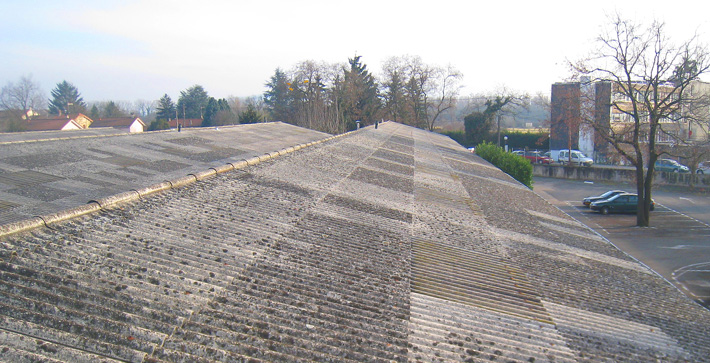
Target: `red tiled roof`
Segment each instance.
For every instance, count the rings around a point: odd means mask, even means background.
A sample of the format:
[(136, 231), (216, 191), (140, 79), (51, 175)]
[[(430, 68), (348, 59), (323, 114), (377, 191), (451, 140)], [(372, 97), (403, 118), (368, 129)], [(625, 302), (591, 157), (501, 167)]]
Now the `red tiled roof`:
[(41, 131), (58, 130), (62, 130), (67, 124), (72, 123), (77, 127), (79, 129), (83, 128), (72, 119), (62, 118), (56, 118), (52, 119), (36, 119), (32, 120), (25, 125), (25, 131)]
[(172, 128), (176, 128), (178, 123), (179, 122), (182, 126), (183, 127), (201, 127), (202, 125), (203, 119), (202, 119), (196, 118), (198, 119), (173, 119), (169, 121), (170, 127)]
[(80, 117), (84, 117), (88, 118), (89, 117), (80, 113), (76, 113), (78, 114), (61, 115), (55, 116), (51, 116), (44, 118), (33, 118), (29, 121), (31, 122), (49, 120), (72, 119), (72, 120)]
[(138, 117), (118, 117), (116, 118), (108, 118), (95, 120), (91, 125), (92, 128), (97, 127), (128, 127), (132, 125), (136, 121), (140, 123), (145, 127), (145, 123)]
[[(87, 116), (78, 112), (77, 114), (64, 115), (47, 117), (48, 118), (34, 118), (29, 120), (29, 124), (25, 129), (30, 131), (51, 130), (58, 130), (62, 127), (57, 128), (46, 128), (36, 129), (39, 127), (49, 127), (47, 126), (38, 126), (41, 125), (52, 125), (52, 127), (57, 124), (61, 121), (67, 121), (71, 120), (81, 129), (86, 128), (80, 120), (88, 121), (89, 126), (93, 121), (93, 120)], [(68, 122), (64, 122), (63, 126)]]

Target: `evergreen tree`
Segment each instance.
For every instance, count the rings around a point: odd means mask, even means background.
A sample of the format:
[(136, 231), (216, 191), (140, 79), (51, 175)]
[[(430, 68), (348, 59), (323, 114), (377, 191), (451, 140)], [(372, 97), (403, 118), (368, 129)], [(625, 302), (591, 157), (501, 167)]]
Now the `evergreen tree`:
[(405, 114), (406, 97), (405, 92), (405, 86), (401, 74), (396, 70), (394, 70), (391, 75), (388, 81), (384, 84), (385, 90), (384, 92), (385, 106), (387, 112), (387, 116), (391, 118), (394, 121), (400, 121), (404, 118)]
[(342, 98), (343, 102), (342, 112), (350, 130), (356, 127), (355, 121), (360, 120), (365, 124), (373, 124), (378, 116), (378, 112), (381, 107), (381, 103), (379, 98), (378, 89), (374, 76), (367, 70), (367, 66), (361, 63), (361, 56), (356, 56), (353, 58), (349, 59), (350, 69), (346, 69), (344, 73), (343, 86), (342, 90), (343, 94)]
[(209, 96), (201, 85), (195, 85), (182, 92), (177, 104), (178, 114), (183, 118), (204, 118), (204, 109), (206, 108), (209, 101)]
[(244, 124), (257, 123), (262, 121), (262, 117), (261, 117), (253, 104), (249, 103), (246, 110), (239, 114), (239, 123)]
[(294, 110), (292, 106), (293, 101), (292, 96), (294, 89), (291, 85), (291, 82), (286, 75), (281, 69), (277, 68), (274, 74), (266, 85), (268, 89), (264, 94), (264, 103), (269, 113), (271, 120), (276, 121), (280, 121), (294, 123)]
[(475, 146), (489, 139), (492, 119), (484, 112), (474, 112), (464, 117), (465, 137), (465, 141), (467, 144)]
[(121, 111), (117, 105), (113, 101), (109, 101), (104, 107), (103, 116), (105, 118), (111, 118), (120, 117), (125, 115), (123, 111)]
[(203, 116), (204, 116), (203, 126), (217, 126), (223, 124), (223, 120), (218, 120), (218, 115), (222, 112), (229, 112), (230, 108), (227, 99), (220, 99), (218, 100), (212, 97), (210, 97), (204, 110)]
[(95, 103), (91, 108), (89, 115), (89, 116), (92, 120), (96, 120), (100, 118), (101, 116), (100, 112), (97, 105)]
[(156, 116), (156, 119), (163, 120), (169, 120), (175, 117), (176, 113), (176, 107), (174, 103), (170, 97), (166, 94), (159, 99), (158, 104)]
[(148, 131), (165, 130), (170, 128), (169, 122), (165, 119), (156, 119), (155, 121), (151, 122), (148, 128)]
[(86, 106), (77, 88), (72, 84), (65, 80), (57, 84), (57, 85), (51, 92), (52, 97), (49, 101), (49, 114), (57, 115), (70, 114), (85, 112)]

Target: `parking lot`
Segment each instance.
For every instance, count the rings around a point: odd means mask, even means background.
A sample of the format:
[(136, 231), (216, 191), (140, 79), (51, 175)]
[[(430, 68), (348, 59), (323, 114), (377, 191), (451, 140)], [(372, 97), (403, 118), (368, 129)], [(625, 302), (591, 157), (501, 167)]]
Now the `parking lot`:
[(636, 228), (636, 214), (619, 214), (601, 215), (582, 205), (582, 198), (601, 194), (607, 190), (618, 189), (635, 192), (635, 185), (627, 184), (616, 184), (535, 177), (533, 190), (547, 200), (609, 240), (619, 248), (645, 264), (703, 306), (710, 308), (710, 196), (691, 192), (687, 190), (660, 188), (654, 190), (653, 198), (656, 203), (656, 209), (651, 212), (650, 228)]

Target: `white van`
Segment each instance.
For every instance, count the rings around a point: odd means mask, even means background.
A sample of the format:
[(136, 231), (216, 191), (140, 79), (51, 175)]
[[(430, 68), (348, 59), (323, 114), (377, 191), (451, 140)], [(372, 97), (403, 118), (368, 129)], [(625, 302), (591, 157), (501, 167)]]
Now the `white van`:
[(593, 163), (593, 159), (588, 157), (578, 150), (573, 150), (563, 149), (565, 150), (560, 150), (557, 159), (558, 162), (565, 165), (569, 163), (571, 156), (571, 165), (590, 167)]

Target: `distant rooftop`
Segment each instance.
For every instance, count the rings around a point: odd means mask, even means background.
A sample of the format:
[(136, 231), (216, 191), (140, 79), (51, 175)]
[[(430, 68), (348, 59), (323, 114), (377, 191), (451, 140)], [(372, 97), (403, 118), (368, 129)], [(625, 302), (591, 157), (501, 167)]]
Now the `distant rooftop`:
[(110, 128), (100, 128), (71, 131), (6, 133), (0, 135), (0, 225), (34, 216), (54, 213), (64, 209), (83, 205), (90, 201), (183, 176), (281, 149), (326, 138), (328, 134), (296, 127), (285, 123), (268, 123), (257, 125), (243, 125), (214, 128), (194, 128), (137, 134), (130, 134)]
[(144, 122), (138, 117), (117, 117), (113, 118), (102, 118), (95, 120), (90, 126), (94, 128), (99, 127), (126, 127), (130, 126), (133, 122), (138, 122), (144, 126), (146, 126)]
[[(291, 149), (199, 179), (184, 186), (101, 209), (96, 213), (0, 237), (0, 361), (263, 362), (548, 362), (609, 361), (710, 362), (710, 312), (697, 305), (663, 279), (525, 187), (447, 137), (391, 122), (314, 143), (305, 148)], [(168, 154), (184, 157), (185, 170), (204, 166), (205, 160), (191, 156), (221, 148), (246, 149), (241, 140), (259, 137), (264, 145), (290, 136), (256, 130), (297, 131), (271, 124), (258, 124), (246, 129), (252, 136), (235, 133), (212, 139), (206, 131), (185, 136), (172, 132), (163, 139), (100, 138), (107, 152), (97, 145), (58, 140), (55, 148), (84, 151), (82, 163), (97, 163), (87, 157), (117, 159), (137, 145), (149, 145), (126, 157), (156, 161)]]

